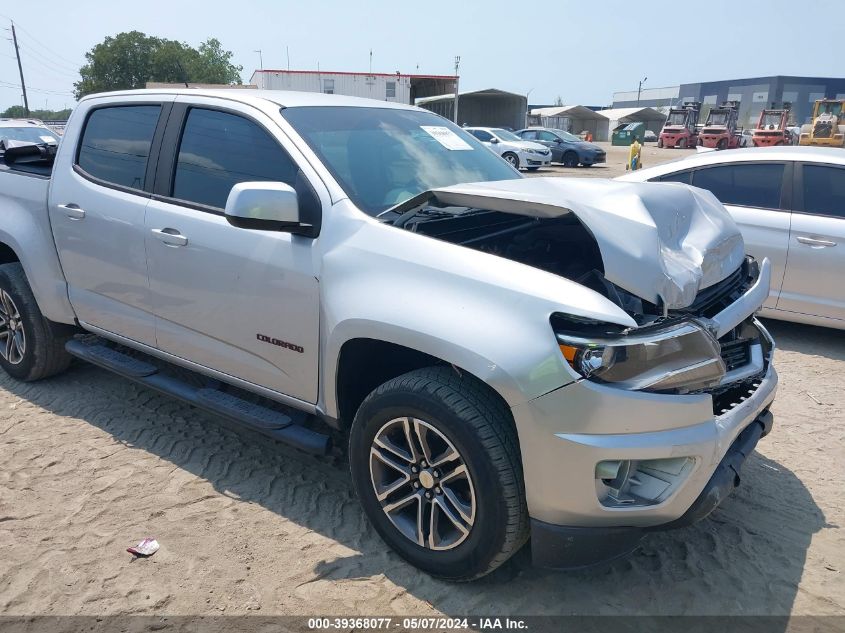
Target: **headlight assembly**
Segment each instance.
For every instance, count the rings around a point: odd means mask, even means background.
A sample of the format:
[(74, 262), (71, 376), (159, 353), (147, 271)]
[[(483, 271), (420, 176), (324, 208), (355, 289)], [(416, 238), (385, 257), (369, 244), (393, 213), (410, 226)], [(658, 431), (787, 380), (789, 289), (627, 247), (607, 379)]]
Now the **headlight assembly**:
[(583, 377), (631, 390), (688, 392), (717, 385), (727, 370), (720, 354), (720, 345), (711, 333), (698, 321), (687, 320), (673, 323), (641, 328), (626, 334), (598, 336), (587, 336), (576, 333), (556, 333), (561, 352), (570, 366)]

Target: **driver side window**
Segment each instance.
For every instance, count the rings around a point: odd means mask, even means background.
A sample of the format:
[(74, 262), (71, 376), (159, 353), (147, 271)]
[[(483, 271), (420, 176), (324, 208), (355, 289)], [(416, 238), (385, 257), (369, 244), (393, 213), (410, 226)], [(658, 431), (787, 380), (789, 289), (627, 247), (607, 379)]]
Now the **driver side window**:
[(538, 135), (539, 140), (551, 142), (557, 142), (559, 139), (559, 137), (552, 133), (547, 131), (540, 131)]

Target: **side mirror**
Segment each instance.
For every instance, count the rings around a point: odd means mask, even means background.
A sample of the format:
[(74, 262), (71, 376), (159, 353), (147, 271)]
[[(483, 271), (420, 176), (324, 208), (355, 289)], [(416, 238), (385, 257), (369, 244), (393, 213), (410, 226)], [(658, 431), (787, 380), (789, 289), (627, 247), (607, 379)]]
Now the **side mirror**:
[(497, 144), (500, 142), (498, 138), (494, 137), (493, 136), (489, 142), (493, 144)]
[(288, 232), (297, 232), (302, 228), (308, 228), (300, 222), (300, 211), (297, 193), (290, 185), (279, 182), (244, 182), (234, 185), (227, 199), (224, 213), (228, 222), (239, 228)]

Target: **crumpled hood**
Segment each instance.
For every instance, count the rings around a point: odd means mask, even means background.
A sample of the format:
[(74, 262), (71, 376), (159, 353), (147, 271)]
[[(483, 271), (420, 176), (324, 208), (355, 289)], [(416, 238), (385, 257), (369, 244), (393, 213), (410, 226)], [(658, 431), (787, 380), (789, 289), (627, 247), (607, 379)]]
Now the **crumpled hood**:
[(744, 243), (738, 228), (726, 210), (710, 192), (676, 183), (641, 183), (604, 180), (555, 178), (551, 177), (461, 184), (432, 191), (443, 204), (474, 207), (540, 218), (551, 218), (573, 213), (595, 238), (602, 256), (605, 277), (611, 282), (649, 302), (670, 308), (682, 308), (691, 304), (699, 290), (719, 282), (739, 267), (744, 257)]

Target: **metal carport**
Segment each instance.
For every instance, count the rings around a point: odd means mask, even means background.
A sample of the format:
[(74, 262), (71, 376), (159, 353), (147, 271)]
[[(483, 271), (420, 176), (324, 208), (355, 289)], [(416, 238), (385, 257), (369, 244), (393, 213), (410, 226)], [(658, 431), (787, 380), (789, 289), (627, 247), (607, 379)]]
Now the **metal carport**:
[(565, 130), (577, 135), (584, 131), (591, 132), (594, 141), (608, 141), (608, 121), (606, 117), (599, 113), (586, 107), (578, 105), (545, 107), (532, 109), (529, 115), (529, 124), (532, 125)]

